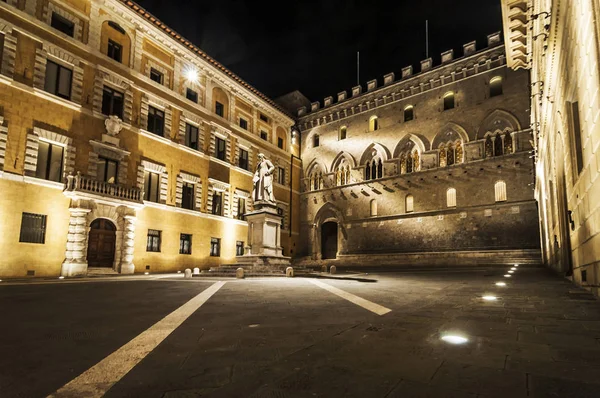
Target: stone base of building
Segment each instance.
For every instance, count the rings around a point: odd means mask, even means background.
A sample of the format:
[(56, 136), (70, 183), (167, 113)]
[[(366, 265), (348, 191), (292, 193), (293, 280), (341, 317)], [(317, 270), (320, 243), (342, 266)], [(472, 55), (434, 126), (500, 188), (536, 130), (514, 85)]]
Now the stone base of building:
[(87, 274), (88, 266), (87, 262), (66, 262), (66, 261), (62, 264), (61, 271), (61, 276), (69, 277), (78, 276), (84, 276)]
[(285, 268), (291, 265), (291, 257), (279, 256), (253, 255), (245, 255), (236, 257), (236, 262), (238, 266), (245, 268), (253, 268), (259, 270), (281, 270), (285, 271)]
[(337, 266), (362, 267), (375, 267), (379, 266), (400, 267), (424, 267), (429, 266), (438, 267), (480, 266), (522, 264), (527, 265), (541, 265), (541, 254), (539, 249), (522, 249), (520, 250), (495, 250), (439, 252), (394, 253), (376, 254), (371, 253), (359, 254), (343, 254), (334, 259), (321, 260), (308, 257), (302, 257), (294, 260), (294, 265), (310, 267), (327, 263), (331, 263)]

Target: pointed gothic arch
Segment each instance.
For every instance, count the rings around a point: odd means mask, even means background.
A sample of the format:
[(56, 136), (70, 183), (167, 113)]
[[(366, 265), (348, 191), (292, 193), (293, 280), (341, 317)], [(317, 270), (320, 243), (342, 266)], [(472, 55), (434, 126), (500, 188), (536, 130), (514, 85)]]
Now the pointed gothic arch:
[(509, 112), (501, 109), (496, 109), (486, 116), (480, 125), (476, 135), (476, 139), (483, 139), (488, 133), (503, 132), (508, 131), (512, 132), (521, 130), (521, 125), (516, 117)]

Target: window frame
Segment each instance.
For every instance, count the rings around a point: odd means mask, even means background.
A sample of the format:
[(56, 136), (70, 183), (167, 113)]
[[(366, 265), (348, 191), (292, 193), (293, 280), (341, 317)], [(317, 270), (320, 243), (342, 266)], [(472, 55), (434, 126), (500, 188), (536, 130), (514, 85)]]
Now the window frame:
[[(72, 92), (73, 78), (73, 70), (57, 62), (48, 59), (46, 62), (46, 71), (44, 83), (44, 91), (63, 99), (71, 101)], [(61, 70), (69, 71), (69, 91), (68, 95), (60, 93), (61, 79)], [(48, 89), (48, 77), (49, 65), (53, 65), (56, 66), (56, 75), (53, 83), (54, 85), (54, 92), (49, 90)]]
[[(187, 255), (191, 255), (192, 253), (192, 234), (190, 234), (180, 233), (180, 241), (179, 254)], [(187, 251), (185, 245), (187, 242)]]
[(268, 132), (264, 130), (260, 130), (260, 138), (268, 142)]
[[(192, 149), (197, 150), (199, 150), (199, 127), (187, 122), (185, 124), (185, 146)], [(195, 140), (192, 140), (192, 139), (194, 135), (195, 132)]]
[(246, 198), (242, 197), (238, 197), (237, 212), (237, 217), (235, 217), (239, 220), (246, 220), (245, 214), (246, 212)]
[[(152, 133), (159, 136), (164, 136), (165, 130), (165, 111), (155, 107), (151, 105), (148, 106), (147, 130)], [(156, 131), (158, 126), (160, 126), (160, 132)], [(156, 123), (160, 121), (160, 125)]]
[(283, 149), (284, 149), (284, 141), (282, 137), (277, 137), (277, 144), (278, 148)]
[[(98, 167), (100, 167), (101, 162), (104, 161), (104, 178), (100, 180), (100, 176), (99, 173), (100, 169), (97, 169), (97, 173), (98, 181), (100, 181), (111, 184), (118, 184), (119, 163), (120, 162), (113, 159), (108, 158), (103, 156), (99, 156), (98, 159)], [(114, 163), (115, 167), (115, 169), (114, 182), (112, 183), (106, 180), (108, 168), (110, 163)]]
[(249, 170), (249, 151), (245, 149), (241, 148), (240, 147), (240, 152), (238, 162), (238, 167), (239, 167), (245, 170)]
[[(236, 256), (243, 256), (245, 253), (244, 241), (236, 241)], [(241, 252), (240, 250), (241, 247)]]
[(159, 84), (164, 85), (164, 73), (153, 67), (150, 67), (150, 71), (149, 76), (150, 80), (151, 80)]
[(444, 93), (443, 100), (443, 111), (445, 111), (453, 109), (456, 107), (455, 93), (451, 91)]
[(248, 130), (248, 120), (245, 119), (240, 117), (239, 121), (239, 125), (242, 129), (247, 130)]
[(117, 62), (122, 63), (123, 53), (123, 45), (109, 38), (108, 37), (107, 49), (107, 53), (106, 55)]
[(152, 252), (159, 253), (161, 252), (162, 236), (162, 231), (160, 230), (148, 229), (147, 236), (146, 252)]
[[(212, 205), (211, 214), (219, 216), (223, 216), (223, 204), (224, 200), (223, 196), (224, 196), (222, 191), (214, 190), (212, 196)], [(214, 199), (218, 198), (219, 200), (217, 201)]]
[(211, 237), (210, 248), (210, 257), (220, 257), (221, 251), (221, 240), (222, 239), (218, 238)]
[[(19, 238), (19, 243), (24, 243), (45, 244), (45, 236), (47, 228), (47, 215), (26, 212), (22, 212), (20, 231)], [(34, 221), (39, 221), (41, 225), (25, 225), (26, 228), (24, 230), (24, 222), (27, 217), (28, 223)]]
[(341, 126), (339, 132), (338, 139), (341, 140), (345, 140), (347, 137), (347, 126)]
[[(216, 136), (215, 137), (215, 152), (214, 154), (217, 159), (224, 161), (226, 161), (227, 155), (227, 144), (226, 140), (220, 137)], [(220, 145), (222, 142), (222, 151), (220, 147)]]
[[(191, 210), (195, 210), (196, 188), (196, 184), (186, 181), (184, 181), (182, 185), (182, 194), (181, 207), (185, 209)], [(186, 197), (189, 197), (189, 203), (187, 203)], [(187, 190), (187, 195), (185, 194)]]
[(403, 111), (403, 116), (404, 122), (408, 122), (414, 120), (414, 107), (413, 105), (409, 105), (405, 107)]
[(277, 166), (277, 183), (281, 185), (285, 185), (285, 168), (280, 166)]
[[(75, 22), (72, 21), (59, 14), (55, 11), (52, 11), (51, 19), (50, 22), (50, 26), (53, 28), (70, 37), (75, 38)], [(67, 31), (63, 30), (63, 27), (67, 29)], [(65, 26), (60, 26), (61, 23)], [(55, 24), (55, 20), (58, 25)]]
[(197, 104), (198, 102), (199, 96), (198, 92), (188, 87), (186, 89), (186, 99), (187, 99)]
[[(122, 121), (123, 119), (124, 111), (125, 93), (124, 93), (109, 86), (103, 85), (103, 90), (101, 110), (102, 114), (109, 116), (113, 115), (118, 116)], [(121, 100), (119, 112), (115, 112), (115, 98), (118, 98), (117, 94), (121, 96)], [(109, 97), (108, 105), (110, 109), (105, 111), (105, 98)]]
[(216, 114), (221, 117), (224, 117), (224, 104), (216, 100), (215, 101), (215, 114)]
[[(54, 181), (59, 183), (63, 183), (63, 179), (65, 160), (65, 154), (66, 148), (62, 145), (44, 140), (38, 140), (38, 147), (35, 177), (41, 179), (49, 181)], [(58, 147), (62, 149), (60, 165), (58, 172), (58, 180), (53, 179), (49, 178), (52, 173), (53, 155), (53, 147)], [(46, 163), (43, 172), (44, 176), (37, 175), (42, 172), (39, 168), (40, 164), (40, 154), (41, 144), (48, 145), (46, 157)]]
[[(148, 202), (159, 203), (160, 201), (160, 191), (161, 179), (162, 177), (160, 173), (153, 172), (145, 169), (144, 178), (144, 195), (143, 200)], [(156, 189), (156, 201), (152, 200), (153, 195), (151, 195), (151, 190)], [(152, 175), (156, 176), (156, 188), (154, 188), (152, 181)], [(148, 174), (148, 184), (146, 184), (147, 176)]]

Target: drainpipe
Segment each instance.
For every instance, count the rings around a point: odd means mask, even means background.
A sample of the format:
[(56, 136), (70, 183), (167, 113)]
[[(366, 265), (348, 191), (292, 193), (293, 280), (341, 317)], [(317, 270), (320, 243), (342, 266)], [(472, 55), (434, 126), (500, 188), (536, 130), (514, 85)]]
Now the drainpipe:
[[(292, 216), (293, 202), (293, 173), (294, 175), (293, 163), (295, 158), (301, 161), (301, 158), (291, 153), (290, 156), (290, 176), (289, 199), (289, 237), (293, 236), (292, 235), (293, 215)], [(292, 133), (295, 131), (297, 135), (298, 143), (299, 153), (301, 153), (301, 144), (299, 130), (296, 126), (292, 126)]]

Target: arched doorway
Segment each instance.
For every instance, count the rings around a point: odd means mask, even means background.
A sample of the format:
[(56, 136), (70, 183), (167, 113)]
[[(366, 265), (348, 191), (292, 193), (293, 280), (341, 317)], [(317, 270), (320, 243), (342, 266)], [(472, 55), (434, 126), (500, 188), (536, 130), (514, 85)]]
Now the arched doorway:
[[(556, 147), (555, 169), (556, 181), (556, 202), (558, 213), (558, 229), (559, 237), (554, 237), (554, 249), (557, 254), (558, 270), (566, 273), (569, 277), (572, 273), (572, 266), (571, 251), (569, 214), (566, 183), (565, 178), (565, 158), (564, 147), (562, 141), (562, 136), (557, 134)], [(576, 165), (571, 166), (576, 168)]]
[(321, 229), (321, 259), (336, 259), (338, 250), (338, 223), (333, 221), (329, 221), (322, 224)]
[(115, 255), (116, 227), (110, 220), (98, 218), (91, 223), (88, 241), (88, 245), (87, 258), (89, 267), (112, 267), (113, 265)]

